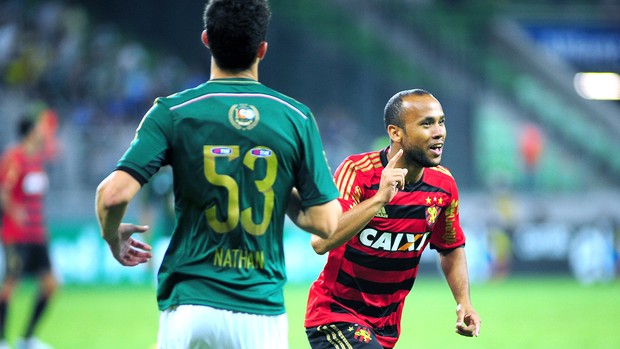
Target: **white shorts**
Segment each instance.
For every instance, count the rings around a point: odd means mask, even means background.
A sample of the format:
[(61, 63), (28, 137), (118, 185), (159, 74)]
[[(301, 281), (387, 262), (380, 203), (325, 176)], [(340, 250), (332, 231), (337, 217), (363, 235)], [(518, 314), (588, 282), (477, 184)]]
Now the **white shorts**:
[(241, 313), (218, 309), (206, 306), (190, 305), (181, 305), (160, 312), (160, 318), (157, 349), (164, 349), (288, 349), (288, 322), (286, 314), (272, 316)]

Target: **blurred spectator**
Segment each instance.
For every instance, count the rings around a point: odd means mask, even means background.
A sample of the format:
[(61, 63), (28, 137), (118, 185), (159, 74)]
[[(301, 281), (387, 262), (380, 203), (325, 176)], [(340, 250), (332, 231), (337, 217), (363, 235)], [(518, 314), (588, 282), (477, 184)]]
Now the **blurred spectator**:
[(139, 43), (125, 38), (114, 25), (90, 25), (87, 13), (82, 7), (50, 1), (26, 5), (21, 2), (1, 5), (3, 14), (0, 18), (0, 88), (7, 87), (22, 91), (25, 95), (48, 98), (62, 109), (61, 115), (75, 118), (76, 123), (84, 127), (96, 124), (109, 122), (111, 118), (133, 124), (140, 111), (152, 103), (154, 93), (164, 96), (183, 87), (194, 72), (186, 67), (182, 61), (152, 52)]
[(520, 151), (525, 168), (524, 169), (525, 173), (524, 190), (535, 190), (537, 168), (543, 149), (543, 138), (539, 128), (532, 124), (528, 124), (523, 127), (519, 141)]
[(599, 221), (597, 224), (591, 224), (585, 225), (578, 230), (571, 240), (570, 249), (572, 252), (569, 256), (569, 265), (571, 270), (578, 281), (584, 284), (603, 283), (607, 283), (613, 281), (615, 277), (614, 244), (614, 233), (611, 225)]
[[(331, 105), (317, 114), (317, 122), (321, 131), (322, 138), (324, 142), (328, 160), (332, 171), (334, 171), (341, 161), (351, 154), (362, 151), (370, 151), (373, 144), (369, 139), (365, 144), (364, 140), (366, 139), (358, 122), (351, 121), (355, 118), (343, 107), (339, 106)], [(366, 145), (366, 149), (360, 149), (359, 145)], [(387, 147), (390, 143), (385, 143), (382, 147)]]
[[(84, 7), (55, 1), (25, 2), (14, 1), (0, 4), (0, 92), (0, 106), (11, 105), (19, 112), (26, 111), (24, 106), (37, 99), (45, 99), (57, 109), (58, 125), (67, 124), (70, 128), (71, 141), (79, 142), (81, 149), (72, 151), (71, 155), (81, 157), (66, 160), (82, 164), (76, 176), (79, 182), (72, 185), (83, 186), (94, 185), (113, 163), (92, 159), (99, 149), (106, 149), (106, 158), (116, 158), (115, 147), (125, 142), (117, 140), (125, 136), (124, 129), (131, 125), (132, 132), (136, 121), (151, 104), (155, 96), (165, 96), (187, 87), (190, 83), (195, 85), (197, 80), (206, 81), (208, 76), (201, 67), (189, 66), (177, 57), (156, 52), (136, 41), (127, 38), (116, 25), (108, 23), (98, 24), (90, 20)], [(4, 129), (0, 134), (0, 148), (10, 140)]]

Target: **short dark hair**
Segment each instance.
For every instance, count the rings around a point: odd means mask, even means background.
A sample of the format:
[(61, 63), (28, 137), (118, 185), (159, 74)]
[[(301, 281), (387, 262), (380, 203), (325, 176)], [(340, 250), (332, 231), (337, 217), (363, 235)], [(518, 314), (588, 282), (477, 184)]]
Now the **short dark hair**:
[(269, 5), (267, 0), (209, 0), (206, 4), (204, 14), (204, 23), (209, 43), (209, 47), (215, 61), (220, 68), (233, 72), (243, 71), (251, 67), (256, 57), (261, 42), (265, 41), (271, 13)]
[(23, 139), (28, 136), (35, 126), (35, 121), (30, 117), (26, 116), (22, 116), (19, 120), (18, 122), (17, 129), (17, 133), (19, 140)]
[(428, 91), (421, 89), (410, 89), (401, 91), (392, 96), (387, 103), (384, 110), (384, 125), (386, 129), (388, 125), (394, 125), (403, 128), (404, 126), (402, 116), (402, 102), (404, 97), (411, 95), (416, 95), (420, 96), (425, 95), (431, 95)]

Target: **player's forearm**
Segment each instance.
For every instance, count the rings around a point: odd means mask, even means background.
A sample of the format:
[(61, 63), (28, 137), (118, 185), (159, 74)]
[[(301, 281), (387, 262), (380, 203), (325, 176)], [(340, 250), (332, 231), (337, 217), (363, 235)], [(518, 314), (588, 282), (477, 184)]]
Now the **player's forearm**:
[(118, 229), (124, 216), (129, 203), (140, 188), (140, 184), (134, 179), (126, 173), (122, 171), (115, 171), (109, 176), (98, 186), (96, 194), (96, 213), (100, 227), (102, 236), (108, 242), (118, 238)]
[(111, 205), (106, 204), (105, 194), (105, 188), (97, 190), (96, 201), (96, 213), (100, 228), (102, 237), (109, 242), (118, 238), (118, 228), (121, 223), (127, 208), (127, 203), (119, 203)]
[(311, 244), (316, 253), (321, 255), (344, 244), (363, 229), (384, 205), (382, 201), (371, 198), (353, 207), (342, 215), (338, 222), (338, 227), (335, 233), (327, 239), (313, 236)]
[(127, 204), (122, 206), (118, 206), (106, 208), (104, 207), (97, 209), (97, 215), (101, 231), (101, 234), (104, 239), (109, 242), (116, 241), (119, 237), (118, 230), (124, 216), (126, 210)]
[(446, 254), (440, 254), (440, 260), (441, 268), (452, 293), (456, 303), (465, 306), (471, 306), (469, 279), (465, 252), (464, 248), (458, 248)]

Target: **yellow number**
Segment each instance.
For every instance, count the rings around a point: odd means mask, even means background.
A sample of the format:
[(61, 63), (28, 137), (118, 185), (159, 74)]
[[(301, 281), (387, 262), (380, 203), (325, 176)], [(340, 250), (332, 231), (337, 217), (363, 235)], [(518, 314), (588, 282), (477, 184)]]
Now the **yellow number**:
[(216, 233), (226, 233), (232, 230), (238, 225), (239, 219), (239, 193), (238, 186), (233, 177), (223, 174), (217, 173), (215, 166), (217, 157), (226, 157), (228, 161), (232, 161), (239, 157), (239, 146), (231, 146), (227, 147), (221, 146), (204, 146), (203, 150), (204, 156), (204, 173), (208, 182), (214, 185), (225, 187), (228, 191), (228, 201), (227, 216), (225, 221), (219, 221), (216, 214), (217, 208), (213, 206), (206, 210), (206, 214), (207, 222)]
[(235, 161), (240, 155), (239, 146), (204, 146), (203, 150), (204, 156), (204, 173), (208, 182), (214, 185), (226, 188), (228, 192), (228, 202), (226, 220), (221, 222), (217, 217), (217, 207), (213, 206), (206, 210), (206, 218), (210, 227), (217, 233), (228, 233), (237, 227), (241, 218), (241, 223), (243, 230), (252, 235), (259, 236), (264, 234), (271, 220), (274, 206), (274, 198), (273, 185), (276, 179), (278, 161), (273, 151), (265, 147), (257, 147), (250, 150), (244, 155), (243, 162), (244, 166), (254, 171), (257, 159), (264, 159), (267, 165), (264, 178), (254, 180), (255, 187), (263, 196), (264, 202), (263, 207), (262, 222), (255, 223), (252, 218), (254, 208), (250, 207), (241, 210), (238, 184), (233, 177), (226, 174), (218, 173), (216, 169), (216, 158), (226, 157), (228, 161)]
[(256, 161), (260, 158), (252, 154), (253, 151), (264, 151), (269, 152), (269, 156), (262, 156), (261, 158), (265, 159), (267, 163), (266, 173), (263, 179), (254, 181), (257, 189), (264, 195), (263, 221), (259, 224), (255, 224), (252, 219), (252, 208), (250, 207), (243, 210), (241, 218), (242, 227), (251, 235), (259, 236), (264, 234), (270, 222), (274, 205), (274, 196), (273, 187), (276, 177), (278, 163), (277, 158), (273, 152), (267, 148), (254, 148), (245, 155), (243, 162), (245, 166), (254, 171)]

